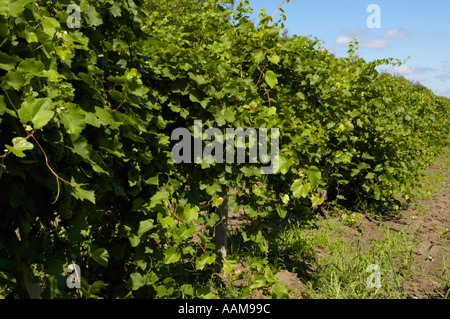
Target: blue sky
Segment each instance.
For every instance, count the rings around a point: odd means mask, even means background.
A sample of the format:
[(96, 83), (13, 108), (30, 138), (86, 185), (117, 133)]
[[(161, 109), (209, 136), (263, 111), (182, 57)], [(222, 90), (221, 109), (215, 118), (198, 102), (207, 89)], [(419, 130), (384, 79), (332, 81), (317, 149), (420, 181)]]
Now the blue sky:
[[(450, 0), (444, 0), (334, 0), (296, 0), (282, 5), (287, 17), (285, 25), (291, 35), (295, 34), (316, 37), (322, 41), (324, 46), (340, 58), (347, 55), (348, 43), (355, 35), (360, 44), (358, 55), (369, 61), (380, 58), (396, 58), (402, 60), (412, 57), (399, 68), (389, 71), (398, 73), (411, 80), (420, 82), (437, 94), (450, 97)], [(273, 15), (283, 0), (249, 0), (256, 21), (261, 8), (264, 8), (267, 14)], [(377, 4), (380, 10), (380, 27), (369, 28), (367, 24), (368, 19), (375, 11), (367, 12), (367, 7), (372, 4)], [(275, 16), (276, 20), (279, 13)]]

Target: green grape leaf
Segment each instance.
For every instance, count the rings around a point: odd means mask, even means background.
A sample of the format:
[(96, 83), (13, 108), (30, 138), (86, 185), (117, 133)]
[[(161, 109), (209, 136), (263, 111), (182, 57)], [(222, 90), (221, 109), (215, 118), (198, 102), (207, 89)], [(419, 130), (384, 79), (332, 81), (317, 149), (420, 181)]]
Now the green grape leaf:
[(171, 247), (164, 252), (165, 259), (164, 260), (164, 264), (170, 264), (175, 263), (179, 261), (181, 257), (181, 253), (178, 251), (176, 246), (172, 246), (174, 247)]
[(311, 183), (311, 185), (313, 188), (318, 186), (321, 179), (321, 173), (319, 169), (315, 166), (310, 166), (309, 170), (308, 171), (308, 176)]
[(215, 207), (219, 207), (222, 203), (224, 199), (222, 198), (224, 197), (220, 197), (216, 194), (215, 193), (212, 197), (212, 206)]
[(30, 97), (25, 100), (22, 104), (18, 112), (22, 124), (26, 124), (31, 121), (34, 125), (34, 128), (37, 129), (41, 128), (47, 124), (53, 117), (55, 112), (51, 108), (51, 98), (34, 98)]
[(1, 1), (0, 10), (0, 15), (15, 17), (17, 17), (25, 10), (25, 6), (28, 4), (33, 2), (33, 0), (3, 0)]
[(229, 274), (236, 268), (237, 262), (236, 260), (230, 258), (230, 256), (226, 256), (222, 261), (223, 265), (222, 270), (223, 270), (225, 274)]
[(120, 17), (121, 15), (121, 3), (117, 1), (114, 1), (113, 5), (109, 8), (109, 10), (114, 17)]
[(273, 288), (273, 291), (277, 299), (285, 299), (289, 298), (289, 294), (284, 284), (278, 281), (276, 281)]
[(67, 133), (76, 135), (80, 134), (86, 125), (86, 113), (77, 105), (70, 105), (68, 110), (64, 111), (61, 115), (60, 121), (65, 127)]
[(102, 280), (98, 280), (94, 282), (90, 285), (90, 288), (89, 293), (91, 294), (97, 294), (101, 290), (107, 287), (109, 284), (106, 283)]
[(26, 140), (25, 138), (21, 137), (16, 137), (12, 139), (13, 145), (14, 146), (5, 145), (5, 147), (9, 150), (15, 155), (19, 157), (23, 157), (27, 156), (22, 151), (34, 149), (34, 145)]
[(6, 75), (5, 74), (4, 80), (8, 85), (17, 91), (23, 86), (25, 82), (25, 78), (23, 77), (22, 73), (10, 70)]
[(188, 203), (185, 207), (183, 212), (185, 217), (186, 217), (186, 222), (190, 222), (198, 219), (199, 208), (197, 206), (191, 207), (192, 206)]
[(51, 17), (44, 17), (44, 18), (41, 23), (44, 33), (45, 33), (51, 37), (53, 37), (56, 32), (57, 29), (61, 27), (60, 26), (59, 22), (55, 19)]
[(96, 249), (91, 256), (98, 264), (104, 267), (107, 267), (108, 263), (108, 260), (110, 256), (108, 252), (105, 248), (98, 248), (100, 249)]
[(186, 224), (181, 224), (183, 225), (179, 228), (182, 228), (182, 230), (179, 236), (181, 240), (186, 240), (195, 232), (196, 228), (195, 224), (188, 228), (184, 225)]
[(308, 194), (310, 190), (311, 186), (311, 184), (309, 183), (303, 184), (302, 180), (298, 179), (299, 180), (294, 181), (290, 189), (292, 191), (293, 195), (294, 198), (298, 198), (302, 197), (305, 198)]
[(312, 207), (315, 207), (320, 205), (324, 202), (324, 198), (316, 197), (311, 197)]
[(180, 289), (184, 296), (185, 295), (190, 296), (194, 296), (194, 289), (192, 285), (190, 284), (183, 284), (180, 288)]
[(85, 190), (78, 186), (77, 186), (72, 189), (72, 196), (79, 200), (85, 200), (85, 199), (93, 203), (94, 204), (96, 203), (95, 196), (95, 191), (93, 190)]
[(154, 201), (158, 201), (165, 200), (170, 198), (170, 194), (166, 191), (159, 191), (161, 192), (157, 192), (154, 196), (152, 196), (150, 200), (153, 202)]
[(290, 169), (294, 161), (293, 157), (286, 161), (283, 160), (285, 159), (280, 158), (280, 162), (283, 161), (284, 161), (283, 165), (282, 163), (278, 171), (279, 172), (284, 175), (289, 172)]
[(0, 69), (2, 69), (8, 71), (9, 71), (15, 68), (16, 60), (15, 58), (3, 52), (0, 52)]
[(148, 220), (143, 220), (139, 222), (138, 236), (140, 237), (148, 231), (156, 227), (156, 225), (154, 225), (154, 220), (152, 219), (146, 219)]
[(17, 71), (21, 72), (23, 74), (28, 74), (37, 75), (42, 72), (45, 68), (44, 64), (40, 61), (37, 60), (33, 58), (32, 58), (22, 61), (17, 67)]
[(278, 80), (276, 75), (273, 71), (269, 70), (265, 72), (265, 82), (270, 86), (268, 87), (273, 88), (278, 84)]
[(132, 290), (137, 290), (142, 287), (146, 284), (146, 278), (139, 273), (137, 272), (135, 272), (130, 275), (129, 281), (128, 281), (131, 286)]
[(278, 55), (274, 54), (268, 59), (271, 63), (278, 64), (280, 60), (280, 57)]
[(196, 259), (196, 269), (198, 270), (202, 270), (206, 265), (211, 264), (216, 260), (216, 255), (211, 253), (210, 251), (205, 251), (201, 256)]
[(104, 22), (103, 21), (100, 15), (96, 10), (94, 6), (88, 6), (84, 8), (83, 13), (85, 14), (88, 25), (93, 26), (98, 26), (102, 24)]

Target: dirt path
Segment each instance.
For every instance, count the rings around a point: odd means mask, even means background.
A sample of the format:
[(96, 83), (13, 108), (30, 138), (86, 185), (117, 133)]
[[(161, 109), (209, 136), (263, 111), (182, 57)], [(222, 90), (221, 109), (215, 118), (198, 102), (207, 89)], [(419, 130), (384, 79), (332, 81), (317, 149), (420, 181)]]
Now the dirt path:
[[(416, 232), (419, 243), (414, 252), (414, 259), (416, 266), (413, 278), (407, 281), (404, 287), (405, 297), (422, 299), (427, 298), (441, 298), (446, 292), (439, 278), (446, 267), (450, 267), (450, 183), (450, 170), (443, 170), (437, 165), (433, 165), (427, 170), (426, 174), (441, 173), (443, 176), (443, 181), (441, 187), (438, 192), (434, 194), (429, 198), (416, 202), (417, 207), (424, 207), (426, 211), (422, 212), (412, 209), (401, 211), (403, 218), (397, 220), (385, 221), (384, 223), (391, 231), (400, 231), (406, 228), (410, 232)], [(367, 236), (379, 237), (381, 235), (379, 229), (380, 222), (372, 221), (364, 224), (365, 232)]]
[[(444, 287), (443, 275), (450, 276), (450, 174), (450, 169), (444, 170), (439, 163), (430, 167), (425, 174), (428, 176), (432, 174), (443, 174), (442, 183), (438, 191), (426, 199), (415, 202), (410, 206), (418, 208), (401, 211), (402, 218), (382, 221), (393, 233), (405, 230), (410, 234), (415, 234), (418, 243), (413, 253), (414, 265), (413, 275), (405, 281), (403, 288), (404, 298), (413, 299), (443, 298), (450, 287)], [(382, 222), (366, 217), (361, 227), (363, 244), (366, 248), (375, 240), (383, 239), (384, 234), (381, 230)], [(288, 287), (298, 291), (303, 289), (296, 274), (283, 270), (277, 274), (278, 279)], [(350, 242), (361, 233), (352, 228), (345, 227), (344, 232)]]
[[(412, 255), (413, 261), (412, 274), (404, 278), (402, 289), (402, 298), (414, 299), (442, 298), (450, 288), (448, 286), (450, 282), (450, 168), (443, 169), (442, 160), (438, 159), (425, 173), (435, 188), (430, 196), (423, 200), (418, 200), (411, 205), (414, 209), (400, 211), (401, 218), (392, 219), (381, 222), (365, 215), (363, 222), (358, 230), (343, 225), (338, 217), (327, 218), (328, 221), (339, 223), (340, 234), (350, 245), (357, 238), (366, 250), (376, 240), (383, 240), (387, 226), (389, 235), (403, 231), (414, 236), (415, 245)], [(288, 290), (292, 291), (290, 298), (302, 298), (302, 292), (306, 287), (296, 273), (284, 269), (277, 271), (276, 278), (284, 284)], [(239, 213), (230, 215), (229, 231), (233, 234), (237, 228), (247, 223), (242, 208)], [(441, 175), (439, 179), (434, 180), (429, 176)], [(440, 180), (440, 185), (435, 182)], [(426, 192), (429, 188), (424, 188)]]

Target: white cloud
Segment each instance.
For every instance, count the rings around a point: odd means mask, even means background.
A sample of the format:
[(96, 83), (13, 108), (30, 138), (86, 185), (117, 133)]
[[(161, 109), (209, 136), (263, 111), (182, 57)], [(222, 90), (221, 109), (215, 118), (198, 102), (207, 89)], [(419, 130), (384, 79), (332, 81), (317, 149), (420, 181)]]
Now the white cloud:
[(345, 45), (349, 44), (352, 40), (354, 38), (347, 36), (338, 36), (340, 37), (336, 38), (335, 43), (339, 45), (341, 45), (345, 44)]
[(383, 35), (383, 38), (388, 38), (401, 39), (406, 37), (410, 35), (410, 32), (407, 30), (403, 28), (395, 28), (397, 29), (392, 29), (387, 32), (387, 33)]
[(346, 34), (352, 35), (354, 37), (361, 36), (359, 35), (367, 34), (369, 29), (365, 28), (361, 29), (356, 27), (351, 27), (353, 28), (343, 28), (342, 31)]
[(416, 73), (415, 70), (415, 68), (405, 65), (400, 65), (402, 66), (396, 66), (387, 70), (390, 72), (402, 74), (412, 74)]
[[(388, 42), (383, 39), (379, 39), (381, 40), (358, 40), (359, 45), (360, 47), (371, 48), (386, 48), (391, 46)], [(348, 36), (339, 36), (339, 37), (335, 39), (335, 44), (340, 45), (348, 45), (353, 39), (352, 37)]]
[(450, 73), (450, 66), (446, 66), (444, 70), (445, 72)]
[[(388, 39), (400, 39), (409, 36), (410, 32), (403, 28), (397, 28), (390, 30), (381, 37), (377, 39), (363, 39), (359, 38), (358, 41), (360, 47), (379, 49), (392, 47), (390, 43), (385, 40)], [(335, 40), (335, 44), (340, 45), (348, 45), (352, 41), (354, 37), (361, 36), (367, 34), (367, 30), (360, 29), (356, 28), (352, 28), (348, 29), (343, 29), (344, 33), (353, 35), (352, 36), (346, 35), (339, 36)]]
[(361, 47), (370, 48), (387, 48), (392, 46), (386, 41), (382, 39), (379, 40), (364, 40), (360, 41), (360, 45)]
[(402, 66), (397, 66), (388, 69), (389, 72), (398, 73), (403, 75), (418, 74), (424, 74), (429, 72), (436, 71), (435, 69), (426, 67), (412, 67), (405, 65), (400, 65)]
[[(335, 40), (335, 44), (340, 45), (348, 45), (353, 39), (357, 40), (360, 47), (367, 48), (375, 48), (375, 49), (392, 47), (386, 40), (382, 38), (374, 39), (364, 39), (368, 33), (367, 29), (361, 29), (354, 27), (352, 28), (346, 28), (342, 29), (345, 35), (338, 36)], [(397, 36), (401, 34), (398, 28)], [(392, 35), (395, 36), (395, 34)]]

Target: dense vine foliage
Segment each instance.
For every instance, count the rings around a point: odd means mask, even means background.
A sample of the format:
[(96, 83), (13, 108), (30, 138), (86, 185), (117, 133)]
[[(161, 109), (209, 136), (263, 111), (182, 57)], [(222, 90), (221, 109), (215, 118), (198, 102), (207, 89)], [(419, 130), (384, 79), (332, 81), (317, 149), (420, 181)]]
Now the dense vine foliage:
[[(336, 58), (321, 47), (319, 40), (298, 36), (282, 37), (283, 24), (261, 12), (259, 25), (248, 19), (250, 10), (243, 1), (232, 7), (233, 1), (204, 1), (200, 10), (185, 14), (184, 20), (175, 22), (158, 11), (144, 10), (143, 0), (76, 1), (81, 13), (80, 27), (70, 28), (66, 21), (73, 21), (73, 11), (66, 11), (71, 2), (62, 0), (14, 1), (0, 0), (0, 145), (4, 145), (0, 171), (0, 285), (5, 287), (3, 296), (27, 297), (26, 285), (30, 271), (43, 275), (35, 278), (44, 288), (43, 298), (77, 297), (102, 298), (123, 298), (222, 297), (203, 280), (213, 274), (216, 265), (229, 275), (235, 263), (232, 259), (216, 260), (213, 232), (220, 218), (215, 210), (227, 196), (233, 212), (243, 206), (250, 220), (257, 220), (266, 203), (274, 201), (292, 205), (298, 212), (322, 204), (321, 191), (328, 190), (327, 205), (351, 208), (359, 198), (389, 209), (409, 198), (420, 173), (442, 149), (449, 137), (450, 101), (404, 79), (378, 73), (377, 67), (397, 62), (390, 59), (368, 62), (356, 56), (357, 41), (351, 44), (348, 58)], [(194, 120), (202, 120), (203, 128), (278, 128), (280, 132), (280, 159), (276, 174), (260, 174), (260, 164), (225, 163), (175, 164), (171, 157), (173, 130), (182, 126), (193, 131)], [(285, 295), (267, 265), (264, 234), (259, 227), (240, 229), (244, 240), (251, 240), (261, 249), (255, 253), (254, 270), (260, 273), (248, 291), (259, 289), (277, 297)], [(79, 291), (67, 288), (65, 271), (72, 262), (81, 268), (81, 287)]]

